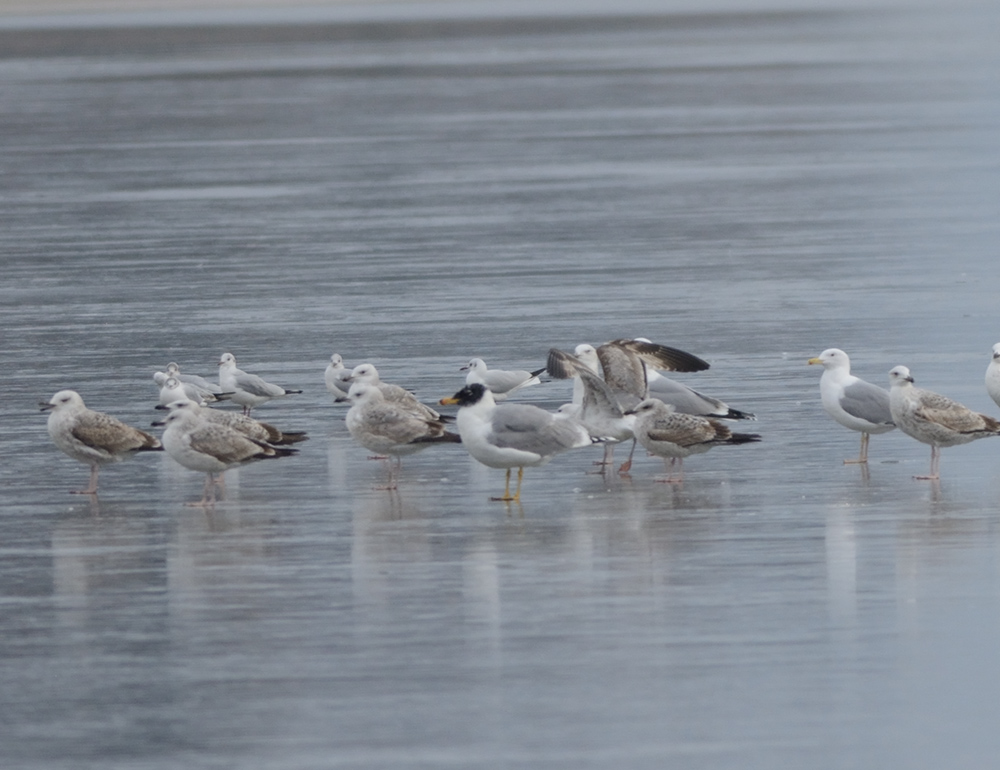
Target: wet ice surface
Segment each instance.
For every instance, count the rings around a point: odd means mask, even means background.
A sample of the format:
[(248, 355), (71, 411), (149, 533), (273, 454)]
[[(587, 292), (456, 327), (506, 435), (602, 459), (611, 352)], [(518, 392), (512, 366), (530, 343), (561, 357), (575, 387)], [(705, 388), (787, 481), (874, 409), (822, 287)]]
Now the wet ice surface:
[[(996, 415), (982, 382), (996, 326), (998, 61), (992, 9), (942, 13), (801, 13), (277, 28), (5, 33), (0, 72), (2, 124), (4, 438), (0, 638), (0, 757), (8, 767), (915, 767), (984, 768), (999, 752), (994, 706), (999, 692), (998, 446), (986, 441), (944, 451), (940, 486), (910, 480), (929, 466), (929, 449), (897, 433), (872, 438), (870, 474), (840, 463), (857, 452), (858, 436), (832, 423), (819, 407), (818, 371), (804, 362), (833, 344), (851, 352), (857, 374), (880, 383), (894, 364), (908, 364), (921, 384)], [(526, 472), (522, 507), (491, 502), (504, 477), (449, 446), (406, 458), (398, 494), (376, 490), (384, 471), (351, 441), (321, 379), (330, 353), (377, 364), (384, 376), (434, 401), (462, 385), (458, 367), (475, 354), (500, 367), (541, 367), (547, 350), (622, 336), (646, 336), (708, 358), (711, 371), (677, 378), (758, 414), (763, 442), (690, 458), (682, 488), (655, 483), (663, 463), (640, 455), (630, 480), (587, 473), (598, 452), (578, 451)], [(249, 370), (306, 393), (259, 408), (259, 417), (312, 436), (298, 457), (228, 472), (228, 499), (208, 513), (182, 506), (199, 495), (203, 478), (162, 456), (142, 456), (102, 471), (100, 504), (68, 496), (88, 472), (50, 445), (36, 402), (71, 386), (91, 405), (141, 426), (155, 418), (151, 373), (171, 360), (210, 377), (224, 349)], [(569, 383), (549, 381), (519, 397), (552, 408), (569, 398)]]

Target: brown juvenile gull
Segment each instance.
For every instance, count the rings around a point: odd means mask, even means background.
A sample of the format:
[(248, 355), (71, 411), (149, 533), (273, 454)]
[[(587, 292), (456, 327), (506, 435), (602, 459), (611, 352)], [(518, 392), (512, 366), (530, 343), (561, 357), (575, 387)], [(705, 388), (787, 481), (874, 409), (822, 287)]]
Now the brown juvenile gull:
[[(163, 447), (174, 460), (189, 469), (206, 473), (206, 480), (201, 501), (187, 505), (206, 507), (216, 502), (215, 487), (216, 483), (222, 484), (222, 474), (225, 470), (257, 460), (284, 457), (297, 453), (296, 449), (285, 447), (276, 447), (250, 438), (227, 426), (208, 421), (197, 406), (190, 408), (185, 405), (172, 410), (164, 420), (153, 424), (166, 426), (162, 438)], [(214, 474), (219, 474), (218, 481)]]
[(447, 432), (443, 421), (423, 418), (394, 402), (387, 401), (377, 385), (363, 382), (356, 382), (351, 385), (348, 397), (352, 405), (345, 418), (351, 437), (367, 449), (381, 456), (392, 455), (396, 461), (389, 460), (388, 477), (385, 489), (396, 489), (402, 456), (412, 454), (437, 443), (461, 443), (460, 435)]
[(128, 425), (109, 415), (86, 408), (83, 399), (76, 391), (62, 390), (53, 395), (49, 402), (40, 402), (41, 411), (50, 411), (47, 423), (48, 431), (55, 445), (72, 458), (92, 466), (88, 488), (73, 492), (73, 494), (97, 494), (99, 469), (101, 465), (122, 461), (136, 452), (162, 449), (160, 441), (150, 434)]
[(489, 369), (482, 358), (473, 358), (464, 366), (459, 371), (467, 371), (466, 385), (479, 383), (490, 389), (496, 401), (504, 400), (509, 396), (522, 388), (540, 383), (539, 375), (546, 371), (544, 367), (535, 371)]
[(176, 380), (169, 378), (163, 389), (172, 397), (166, 405), (158, 405), (156, 409), (192, 408), (209, 421), (232, 428), (252, 439), (277, 446), (297, 443), (308, 439), (306, 432), (294, 432), (282, 431), (274, 426), (236, 412), (204, 407), (187, 398)]
[(989, 416), (977, 413), (942, 395), (915, 387), (914, 380), (906, 366), (898, 366), (890, 370), (890, 407), (893, 420), (900, 430), (921, 442), (931, 445), (930, 474), (913, 478), (939, 480), (940, 449), (966, 443), (985, 437), (1000, 435), (1000, 422)]
[(221, 356), (219, 364), (219, 383), (224, 392), (232, 392), (231, 401), (243, 406), (244, 414), (249, 414), (253, 408), (273, 399), (289, 395), (302, 393), (302, 391), (289, 389), (267, 382), (260, 377), (240, 370), (236, 365), (236, 359), (232, 354), (227, 352)]
[[(758, 434), (733, 433), (727, 425), (715, 419), (677, 413), (673, 406), (654, 398), (644, 400), (626, 414), (635, 415), (634, 432), (639, 443), (650, 453), (664, 458), (667, 474), (666, 478), (656, 480), (668, 483), (681, 483), (683, 479), (683, 459), (693, 454), (706, 452), (713, 447), (724, 444), (741, 444), (761, 441)], [(672, 466), (676, 463), (678, 470), (678, 477), (672, 477)]]
[(351, 384), (361, 382), (378, 387), (387, 402), (393, 403), (418, 417), (428, 420), (452, 421), (450, 417), (444, 417), (437, 411), (419, 401), (413, 393), (398, 385), (383, 382), (376, 367), (370, 363), (363, 363), (355, 367), (352, 371), (349, 380)]
[(838, 423), (852, 430), (862, 432), (859, 458), (843, 460), (845, 464), (867, 464), (867, 454), (870, 435), (888, 432), (895, 428), (890, 409), (888, 390), (862, 380), (850, 373), (850, 358), (843, 350), (832, 348), (823, 351), (819, 356), (809, 359), (807, 363), (811, 365), (822, 365), (824, 370), (820, 380), (820, 389), (822, 404), (826, 412)]
[[(451, 397), (441, 399), (441, 405), (459, 405), (456, 423), (464, 447), (473, 458), (489, 467), (507, 469), (504, 496), (491, 499), (519, 503), (524, 468), (541, 466), (563, 451), (592, 445), (602, 440), (591, 436), (582, 424), (571, 416), (558, 417), (536, 406), (525, 404), (497, 404), (488, 388), (479, 383), (466, 386)], [(513, 496), (509, 493), (511, 469), (518, 467), (517, 488)]]

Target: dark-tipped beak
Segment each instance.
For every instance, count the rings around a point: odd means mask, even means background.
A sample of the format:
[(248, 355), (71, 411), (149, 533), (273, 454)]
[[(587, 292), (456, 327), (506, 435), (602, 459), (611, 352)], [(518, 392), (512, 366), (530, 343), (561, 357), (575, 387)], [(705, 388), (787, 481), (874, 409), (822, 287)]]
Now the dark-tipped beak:
[(40, 411), (44, 412), (53, 409), (55, 405), (47, 402), (39, 402)]
[(156, 427), (161, 427), (165, 425), (167, 423), (164, 421), (155, 421), (151, 423), (151, 426)]

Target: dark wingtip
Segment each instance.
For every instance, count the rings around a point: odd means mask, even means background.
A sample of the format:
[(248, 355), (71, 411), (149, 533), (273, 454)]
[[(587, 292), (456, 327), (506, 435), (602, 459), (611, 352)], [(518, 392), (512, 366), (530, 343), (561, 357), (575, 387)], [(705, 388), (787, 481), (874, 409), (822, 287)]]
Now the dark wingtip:
[(579, 363), (575, 356), (555, 348), (551, 348), (548, 354), (546, 367), (543, 371), (547, 371), (549, 375), (557, 379), (568, 379), (576, 376)]
[(710, 364), (702, 359), (685, 351), (656, 343), (630, 339), (619, 339), (609, 343), (627, 348), (638, 355), (655, 368), (668, 371), (687, 372), (703, 371), (710, 368)]

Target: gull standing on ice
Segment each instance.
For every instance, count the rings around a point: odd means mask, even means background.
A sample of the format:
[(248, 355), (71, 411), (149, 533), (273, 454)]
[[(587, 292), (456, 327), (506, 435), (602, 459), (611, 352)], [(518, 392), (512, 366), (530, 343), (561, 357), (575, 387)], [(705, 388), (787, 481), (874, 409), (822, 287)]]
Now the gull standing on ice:
[(292, 394), (300, 394), (301, 390), (287, 389), (265, 381), (257, 375), (247, 373), (237, 368), (235, 356), (227, 352), (222, 355), (219, 364), (219, 383), (224, 391), (233, 393), (231, 400), (243, 407), (243, 413), (248, 415), (253, 408), (273, 399)]
[(544, 367), (533, 372), (522, 370), (505, 370), (489, 369), (482, 358), (473, 358), (464, 366), (459, 371), (467, 371), (466, 381), (467, 385), (478, 383), (483, 385), (489, 389), (497, 401), (503, 400), (521, 388), (539, 384), (539, 375), (546, 371)]
[(870, 435), (889, 432), (895, 428), (890, 408), (889, 391), (850, 374), (850, 361), (848, 355), (840, 349), (832, 348), (823, 351), (819, 356), (809, 359), (807, 363), (811, 365), (821, 364), (824, 368), (820, 383), (821, 400), (825, 411), (838, 423), (852, 430), (862, 432), (859, 458), (843, 460), (844, 464), (866, 464)]
[(349, 397), (352, 405), (345, 417), (347, 427), (352, 437), (365, 448), (379, 455), (393, 455), (396, 461), (389, 460), (389, 471), (386, 489), (395, 489), (402, 456), (415, 453), (436, 443), (461, 443), (460, 435), (447, 432), (443, 421), (425, 419), (394, 402), (387, 401), (377, 385), (363, 382), (355, 382), (350, 386)]
[[(733, 433), (728, 426), (718, 420), (699, 416), (677, 413), (674, 407), (654, 398), (644, 400), (626, 414), (635, 415), (634, 432), (638, 441), (647, 451), (664, 459), (667, 472), (666, 478), (658, 480), (668, 483), (681, 483), (683, 479), (683, 459), (689, 455), (706, 452), (713, 447), (724, 444), (741, 444), (761, 441), (759, 434)], [(671, 469), (676, 462), (679, 472), (677, 478), (672, 477)]]
[[(441, 405), (459, 405), (456, 423), (463, 445), (472, 457), (488, 467), (507, 469), (504, 495), (493, 500), (519, 502), (524, 468), (542, 466), (557, 454), (575, 448), (589, 446), (602, 440), (593, 437), (581, 423), (569, 416), (558, 417), (536, 406), (525, 404), (496, 404), (491, 392), (483, 384), (476, 383), (466, 386), (453, 396), (441, 399)], [(511, 470), (518, 467), (517, 487), (513, 496), (509, 493)]]
[(201, 408), (191, 404), (182, 404), (172, 410), (164, 420), (152, 424), (165, 426), (162, 438), (163, 447), (172, 458), (186, 468), (206, 473), (206, 480), (201, 501), (187, 505), (206, 507), (213, 505), (216, 499), (215, 486), (224, 484), (221, 474), (227, 469), (261, 459), (269, 459), (296, 454), (298, 450), (286, 447), (275, 447), (263, 442), (254, 440), (225, 425), (210, 422), (201, 414)]
[(157, 405), (156, 409), (192, 408), (208, 421), (229, 427), (256, 441), (260, 441), (276, 446), (297, 443), (308, 439), (306, 432), (284, 432), (273, 426), (237, 412), (208, 408), (186, 397), (179, 383), (171, 377), (164, 388), (167, 394), (176, 396), (166, 404)]
[(985, 382), (987, 391), (994, 402), (1000, 406), (1000, 342), (993, 346), (992, 353), (992, 357), (986, 371)]
[(935, 480), (939, 479), (940, 449), (966, 443), (985, 437), (1000, 435), (1000, 422), (989, 416), (977, 413), (942, 395), (915, 387), (914, 380), (906, 366), (898, 366), (890, 370), (890, 407), (893, 420), (901, 431), (923, 443), (932, 445), (930, 474), (913, 478)]
[(324, 375), (325, 386), (334, 398), (334, 402), (343, 402), (347, 400), (350, 387), (351, 370), (346, 368), (341, 354), (333, 353), (327, 366)]
[(89, 465), (91, 469), (89, 484), (86, 489), (72, 492), (78, 494), (97, 495), (99, 467), (104, 464), (122, 461), (136, 452), (162, 449), (160, 441), (150, 434), (128, 425), (109, 415), (86, 408), (83, 399), (76, 391), (63, 390), (54, 394), (50, 401), (39, 403), (42, 411), (50, 411), (47, 423), (48, 431), (56, 447), (72, 458)]

